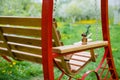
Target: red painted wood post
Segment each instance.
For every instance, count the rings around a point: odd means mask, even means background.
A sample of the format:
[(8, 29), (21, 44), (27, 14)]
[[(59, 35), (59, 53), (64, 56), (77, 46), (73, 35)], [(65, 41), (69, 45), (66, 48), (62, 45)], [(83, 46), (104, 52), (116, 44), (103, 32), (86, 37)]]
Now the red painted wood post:
[[(118, 77), (114, 63), (113, 56), (112, 55), (112, 51), (110, 41), (110, 37), (109, 28), (109, 24), (108, 11), (108, 0), (101, 0), (101, 13), (102, 25), (103, 39), (103, 40), (108, 41), (108, 47), (105, 48), (106, 52), (107, 52), (108, 52), (107, 57), (107, 62), (110, 62), (108, 64), (110, 71), (112, 75), (112, 77), (114, 80), (118, 80)], [(108, 50), (109, 51), (107, 51), (107, 50)]]
[(42, 7), (42, 60), (43, 68), (44, 76), (44, 80), (54, 80), (54, 74), (53, 63), (52, 48), (52, 22), (53, 18), (52, 20), (53, 16), (52, 17), (53, 9), (53, 0), (43, 0)]

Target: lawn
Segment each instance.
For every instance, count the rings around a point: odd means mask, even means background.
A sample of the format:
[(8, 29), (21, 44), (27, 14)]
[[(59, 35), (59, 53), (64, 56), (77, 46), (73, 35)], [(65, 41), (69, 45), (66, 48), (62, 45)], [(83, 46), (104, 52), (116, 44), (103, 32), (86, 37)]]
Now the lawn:
[[(13, 63), (6, 62), (6, 61), (1, 58), (0, 59), (0, 80), (42, 80), (42, 75), (43, 77), (42, 70), (42, 66), (39, 64), (29, 62), (25, 61), (17, 61), (13, 60)], [(64, 23), (60, 23), (58, 24), (58, 28), (60, 31), (62, 36), (62, 40), (66, 46), (68, 44), (74, 44), (72, 43), (79, 42), (81, 39), (81, 34), (85, 32), (86, 32), (86, 26), (88, 25), (80, 24), (72, 24)], [(119, 69), (120, 62), (120, 56), (118, 56), (120, 51), (119, 48), (120, 48), (119, 44), (120, 46), (120, 35), (119, 37), (120, 33), (120, 25), (115, 25), (111, 24), (110, 27), (111, 38), (111, 42), (113, 54), (114, 59), (116, 67), (116, 68), (119, 74), (120, 68)], [(93, 62), (90, 64), (82, 71), (77, 75), (74, 77), (78, 77), (82, 76), (82, 74), (88, 70), (93, 69), (97, 68), (96, 67), (99, 63), (102, 58), (103, 54), (103, 49), (100, 49), (96, 51), (98, 55), (97, 61), (94, 64)], [(98, 39), (102, 39), (101, 28), (102, 27), (98, 27), (96, 30), (96, 25), (92, 24), (91, 23), (90, 33), (92, 33), (91, 39), (92, 38), (94, 40)], [(55, 69), (55, 76), (56, 80), (57, 78), (61, 72), (57, 69)], [(91, 77), (92, 76), (94, 75), (92, 74), (91, 74), (88, 79), (88, 80), (93, 80), (96, 77)], [(66, 80), (67, 77), (65, 76), (63, 80)], [(100, 26), (100, 25), (101, 24), (97, 25)], [(120, 78), (120, 73), (119, 76)], [(96, 33), (97, 31), (97, 35)], [(90, 77), (92, 78), (90, 79), (90, 78)], [(41, 79), (38, 79), (39, 78)]]

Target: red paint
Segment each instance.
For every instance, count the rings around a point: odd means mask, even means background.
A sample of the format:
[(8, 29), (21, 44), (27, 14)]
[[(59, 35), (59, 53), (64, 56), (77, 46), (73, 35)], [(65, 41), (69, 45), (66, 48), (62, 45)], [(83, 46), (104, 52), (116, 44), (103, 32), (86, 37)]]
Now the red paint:
[(11, 62), (13, 61), (6, 56), (2, 56), (6, 61)]
[(52, 19), (53, 5), (53, 0), (43, 0), (42, 11), (42, 60), (43, 68), (44, 76), (44, 80), (54, 80), (54, 75), (53, 71), (54, 71), (53, 67), (53, 63), (52, 50), (52, 23), (53, 17)]
[(97, 80), (100, 80), (100, 78), (97, 72), (92, 70), (91, 70), (89, 71), (88, 71), (84, 74), (83, 75), (81, 80), (85, 80), (85, 79), (90, 73), (94, 73), (97, 78)]
[[(53, 0), (43, 0), (42, 13), (42, 60), (43, 66), (44, 76), (44, 80), (54, 80), (53, 63), (53, 57), (64, 56), (62, 55), (57, 55), (56, 53), (52, 54), (52, 25), (53, 15), (52, 17), (53, 9)], [(105, 51), (104, 56), (102, 59), (100, 64), (96, 70), (97, 71), (94, 71), (96, 75), (98, 78), (99, 80), (99, 77), (97, 73), (97, 72), (100, 68), (104, 62), (105, 60), (105, 58), (107, 58), (108, 66), (109, 64), (109, 69), (113, 68), (112, 69), (112, 72), (110, 69), (111, 74), (113, 74), (112, 77), (113, 79), (118, 80), (118, 77), (114, 64), (112, 53), (110, 41), (109, 27), (108, 12), (108, 0), (101, 0), (101, 13), (102, 25), (103, 39), (104, 41), (108, 41), (108, 45), (109, 46), (105, 47)], [(86, 78), (85, 77), (89, 74), (85, 74), (85, 76), (84, 74), (82, 80)], [(88, 72), (91, 73), (91, 72), (92, 71)]]
[(98, 70), (102, 67), (102, 63), (103, 65), (106, 58), (108, 51), (109, 50), (106, 50), (102, 59), (99, 65), (98, 66), (95, 71), (98, 72)]
[[(111, 74), (113, 79), (118, 80), (118, 76), (116, 71), (113, 58), (112, 53), (111, 45), (110, 42), (110, 38), (109, 25), (108, 11), (108, 0), (101, 0), (101, 13), (102, 25), (103, 39), (104, 41), (108, 41), (108, 47), (105, 47), (105, 53), (107, 56), (106, 55), (107, 61), (107, 62), (111, 61), (110, 62), (109, 64), (108, 62), (109, 70), (110, 68), (113, 70), (110, 70)], [(103, 58), (104, 58), (104, 57), (103, 56)]]

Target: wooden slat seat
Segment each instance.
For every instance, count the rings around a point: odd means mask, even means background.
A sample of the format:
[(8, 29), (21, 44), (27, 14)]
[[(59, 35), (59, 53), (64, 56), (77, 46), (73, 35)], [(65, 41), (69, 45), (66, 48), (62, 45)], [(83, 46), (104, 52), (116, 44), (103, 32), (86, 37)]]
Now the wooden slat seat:
[(90, 58), (91, 56), (91, 54), (86, 52), (82, 52), (80, 53), (76, 53), (73, 55), (84, 57)]
[(92, 56), (88, 54), (89, 56), (90, 57), (86, 57), (75, 55), (71, 57), (71, 60), (75, 60), (84, 62), (88, 61), (88, 59)]
[[(78, 52), (74, 54), (73, 55), (70, 60), (69, 62), (71, 71), (76, 72), (80, 69), (84, 67), (82, 66), (84, 66), (89, 62), (91, 61), (91, 57), (90, 52), (84, 52), (86, 51), (82, 52)], [(88, 56), (83, 56), (80, 54), (86, 55)], [(77, 54), (77, 55), (76, 56), (76, 54)], [(79, 64), (79, 65), (78, 66), (78, 64)]]

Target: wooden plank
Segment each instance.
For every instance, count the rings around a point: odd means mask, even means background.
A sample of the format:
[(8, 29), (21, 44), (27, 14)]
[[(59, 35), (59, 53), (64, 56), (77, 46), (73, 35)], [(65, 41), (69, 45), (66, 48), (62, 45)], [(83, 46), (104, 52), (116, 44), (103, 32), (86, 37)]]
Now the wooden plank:
[(85, 57), (81, 56), (79, 56), (73, 55), (71, 59), (72, 60), (80, 61), (85, 62), (89, 60), (90, 58)]
[(91, 60), (89, 59), (86, 63), (80, 66), (78, 65), (70, 64), (70, 68), (72, 71), (73, 72), (77, 72), (83, 69)]
[(91, 60), (94, 62), (96, 62), (96, 57), (93, 49), (91, 49), (90, 52), (91, 56)]
[[(18, 51), (12, 50), (12, 51), (15, 56), (15, 58), (25, 60), (34, 62), (39, 63), (41, 63), (41, 57), (42, 59), (41, 55), (30, 54), (28, 53)], [(7, 53), (9, 52), (5, 50), (1, 50), (0, 48), (0, 55), (4, 56), (3, 55), (8, 56), (12, 57)]]
[(24, 52), (13, 50), (12, 51), (16, 57), (17, 58), (30, 61), (34, 62), (41, 63), (42, 59), (42, 56), (40, 55), (32, 54)]
[(4, 46), (6, 47), (8, 51), (12, 58), (14, 58), (14, 56), (12, 52), (11, 51), (11, 47), (7, 44), (7, 40), (5, 36), (4, 38), (3, 31), (0, 27), (0, 34), (1, 38), (3, 41)]
[(0, 44), (0, 48), (1, 47), (7, 48), (6, 47), (3, 43), (2, 41)]
[(89, 57), (87, 58), (91, 57), (91, 56), (90, 52), (84, 51), (82, 52), (80, 52), (74, 53), (74, 55), (86, 57)]
[[(2, 27), (4, 33), (11, 34), (19, 35), (28, 36), (38, 37), (41, 36), (41, 31), (40, 27), (38, 28), (34, 27), (36, 28), (30, 27), (20, 27), (24, 25), (21, 24), (20, 26), (15, 26), (5, 25), (7, 26), (4, 25), (0, 26), (1, 27)], [(57, 25), (55, 21), (53, 23), (53, 37), (55, 41), (55, 45), (54, 46), (56, 45), (57, 46), (63, 45), (61, 41), (60, 40), (60, 35), (56, 28), (57, 28)], [(8, 20), (12, 19), (15, 20), (15, 19), (19, 20), (24, 19), (28, 19), (32, 20), (32, 18), (28, 18), (18, 17), (1, 17), (0, 21), (1, 20)], [(16, 22), (17, 24), (17, 21)]]
[[(16, 35), (18, 36), (14, 35), (4, 34), (4, 35), (8, 41), (8, 42), (12, 42), (17, 43), (30, 45), (37, 46), (41, 46), (41, 38), (30, 37), (24, 36), (20, 36)], [(0, 39), (1, 41), (1, 37)]]
[(2, 43), (4, 42), (0, 40), (0, 43)]
[(3, 33), (11, 34), (18, 35), (28, 36), (39, 37), (41, 36), (41, 29), (40, 28), (36, 28), (26, 27), (18, 27), (4, 26), (0, 26), (3, 31)]
[(80, 66), (70, 65), (70, 68), (72, 72), (75, 72), (81, 68)]
[(84, 65), (85, 63), (85, 62), (74, 60), (70, 60), (69, 63), (71, 65), (80, 66), (80, 67)]
[[(41, 46), (41, 38), (30, 37), (24, 36), (20, 36), (16, 35), (18, 36), (14, 35), (4, 34), (4, 35), (8, 41), (9, 42), (11, 42), (23, 44), (35, 46)], [(0, 36), (0, 38), (1, 42), (0, 40), (1, 44), (3, 42)], [(55, 43), (53, 39), (53, 46), (55, 46)]]
[(33, 54), (41, 55), (42, 51), (41, 53), (41, 47), (37, 47), (33, 46), (25, 45), (13, 43), (9, 43), (11, 47), (12, 50), (16, 50), (24, 52), (27, 52)]
[[(18, 36), (14, 35), (4, 34), (4, 35), (8, 41), (9, 42), (13, 42), (17, 43), (30, 45), (37, 46), (41, 46), (41, 38), (30, 37), (26, 36), (20, 36), (16, 35)], [(54, 47), (55, 45), (55, 44), (54, 40), (52, 40), (53, 44)]]
[(10, 56), (11, 58), (11, 56), (7, 50), (8, 49), (4, 48), (0, 47), (0, 55), (3, 56)]
[(53, 32), (53, 38), (55, 41), (56, 46), (62, 46), (63, 45), (60, 40), (61, 38), (59, 31), (57, 29), (57, 25), (54, 21), (52, 32)]
[(13, 17), (7, 16), (0, 16), (0, 24), (2, 24), (7, 25), (5, 24), (13, 25), (26, 26), (36, 26), (40, 27), (41, 25), (41, 18), (25, 17), (19, 17), (11, 16)]
[(86, 64), (90, 62), (91, 58), (92, 57), (87, 58), (89, 57), (84, 57), (79, 54), (86, 54), (83, 56), (87, 56), (85, 55), (90, 56), (91, 56), (89, 52), (79, 52), (74, 54), (73, 55), (71, 58), (69, 62), (70, 66), (70, 69), (73, 71), (78, 71), (78, 70), (83, 68)]
[(56, 47), (53, 48), (53, 52), (58, 53), (65, 53), (74, 52), (87, 50), (97, 48), (104, 47), (108, 45), (108, 42), (106, 41), (97, 41), (93, 42), (86, 43), (88, 44), (86, 45), (68, 45), (64, 46)]
[(12, 49), (12, 50), (16, 50), (26, 52), (33, 54), (41, 55), (42, 51), (41, 53), (41, 48), (39, 49), (35, 47), (28, 47), (16, 45), (10, 45)]
[[(42, 60), (42, 56), (41, 55), (33, 54), (25, 52), (14, 50), (12, 50), (12, 52), (15, 56), (15, 58), (22, 60), (30, 61), (34, 62), (39, 63), (41, 64)], [(0, 55), (3, 56), (7, 56), (11, 57), (11, 56), (8, 52), (6, 48), (4, 48), (0, 47)], [(55, 60), (59, 65), (61, 62), (61, 60), (57, 58)], [(54, 66), (56, 66), (55, 63)]]
[[(41, 54), (41, 47), (33, 46), (21, 44), (16, 43), (8, 42), (8, 44), (11, 48), (11, 50), (15, 50), (25, 52), (32, 54), (42, 55)], [(5, 48), (7, 47), (1, 44), (0, 47)]]

